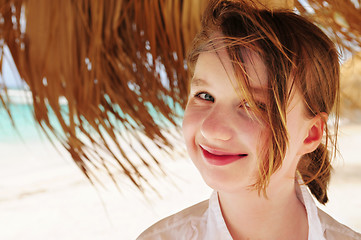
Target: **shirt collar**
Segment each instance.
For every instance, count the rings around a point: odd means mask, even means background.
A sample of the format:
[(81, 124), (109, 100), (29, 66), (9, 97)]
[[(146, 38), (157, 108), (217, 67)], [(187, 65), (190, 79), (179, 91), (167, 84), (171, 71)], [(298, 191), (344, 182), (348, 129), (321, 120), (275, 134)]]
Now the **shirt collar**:
[(227, 239), (232, 240), (231, 234), (229, 232), (223, 217), (221, 210), (217, 191), (213, 191), (209, 201), (209, 210), (207, 222), (207, 232), (205, 240), (206, 239)]
[[(299, 175), (296, 180), (296, 193), (298, 198), (304, 205), (306, 210), (308, 222), (308, 240), (325, 240), (324, 235), (324, 230), (321, 224), (320, 220), (318, 216), (318, 210), (316, 205), (307, 187), (302, 180)], [(224, 220), (221, 210), (217, 191), (213, 191), (209, 201), (209, 211), (207, 223), (207, 239), (232, 239)]]
[(309, 227), (308, 238), (310, 240), (325, 240), (324, 235), (324, 230), (318, 215), (318, 209), (310, 193), (308, 188), (304, 183), (301, 177), (301, 176), (298, 175), (297, 179), (296, 188), (296, 193), (298, 198), (304, 205), (306, 210), (308, 221), (308, 229)]

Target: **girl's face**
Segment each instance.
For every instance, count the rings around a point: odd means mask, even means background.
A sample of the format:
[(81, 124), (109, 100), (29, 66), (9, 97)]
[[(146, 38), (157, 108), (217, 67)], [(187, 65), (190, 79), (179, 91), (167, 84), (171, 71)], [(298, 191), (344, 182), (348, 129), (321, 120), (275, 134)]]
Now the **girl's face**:
[[(258, 176), (258, 162), (262, 155), (262, 150), (266, 143), (270, 133), (265, 124), (252, 117), (252, 110), (248, 109), (249, 105), (245, 101), (237, 88), (238, 85), (231, 62), (225, 50), (221, 50), (216, 53), (212, 52), (201, 53), (196, 63), (194, 76), (191, 83), (190, 93), (183, 122), (183, 131), (188, 152), (195, 165), (208, 185), (216, 190), (233, 191), (241, 188), (244, 189), (255, 183)], [(289, 146), (282, 167), (271, 177), (278, 181), (285, 178), (294, 179), (298, 159), (303, 154), (301, 146), (307, 135), (308, 120), (305, 116), (302, 102), (297, 92), (289, 103), (287, 115), (287, 125), (289, 132)], [(245, 60), (245, 66), (250, 78), (250, 82), (256, 103), (261, 105), (267, 102), (267, 81), (266, 68), (261, 59), (255, 54), (250, 53), (250, 58)]]

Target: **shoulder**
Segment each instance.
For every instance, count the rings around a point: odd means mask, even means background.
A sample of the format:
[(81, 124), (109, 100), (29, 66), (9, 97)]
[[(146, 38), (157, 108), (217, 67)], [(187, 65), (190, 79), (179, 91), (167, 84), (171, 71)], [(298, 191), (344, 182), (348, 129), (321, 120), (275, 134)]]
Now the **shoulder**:
[(145, 240), (150, 239), (154, 240), (169, 239), (198, 239), (196, 238), (199, 234), (198, 232), (205, 227), (207, 219), (207, 212), (209, 204), (208, 200), (204, 201), (183, 210), (175, 214), (165, 218), (156, 223), (143, 232), (136, 240)]
[(334, 219), (326, 213), (320, 209), (318, 209), (318, 213), (322, 226), (323, 227), (325, 232), (325, 236), (327, 240), (334, 240), (338, 239), (349, 240), (361, 240), (361, 234), (356, 232), (350, 228), (340, 223)]

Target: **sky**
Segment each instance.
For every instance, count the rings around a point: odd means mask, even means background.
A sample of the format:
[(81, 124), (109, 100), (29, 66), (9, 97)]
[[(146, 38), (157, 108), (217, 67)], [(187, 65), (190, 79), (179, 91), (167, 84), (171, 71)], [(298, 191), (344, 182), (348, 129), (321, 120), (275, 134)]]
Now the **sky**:
[(0, 89), (2, 88), (1, 86), (4, 82), (8, 89), (20, 88), (23, 89), (25, 83), (21, 83), (21, 79), (14, 62), (10, 53), (10, 51), (6, 45), (5, 45), (3, 49), (4, 49), (4, 57), (2, 67), (2, 74), (0, 77)]

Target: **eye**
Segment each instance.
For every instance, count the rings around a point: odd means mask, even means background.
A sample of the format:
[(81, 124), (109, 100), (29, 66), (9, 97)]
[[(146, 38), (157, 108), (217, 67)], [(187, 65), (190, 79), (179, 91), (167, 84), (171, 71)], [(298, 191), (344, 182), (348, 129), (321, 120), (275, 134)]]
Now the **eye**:
[(250, 104), (246, 101), (242, 101), (244, 102), (240, 103), (239, 107), (241, 108), (245, 108), (250, 109)]
[[(261, 102), (255, 102), (256, 106), (257, 106), (258, 110), (263, 111), (267, 110), (266, 109), (266, 104)], [(238, 107), (243, 108), (251, 109), (250, 105), (247, 101), (243, 101), (240, 105), (240, 106)]]
[(201, 92), (196, 94), (195, 93), (195, 97), (202, 99), (202, 100), (214, 102), (214, 100), (213, 96), (205, 92)]
[(241, 106), (239, 107), (244, 108), (248, 108), (249, 109), (250, 108), (250, 104), (247, 102), (245, 101), (239, 105)]
[(266, 111), (266, 104), (261, 102), (257, 102), (256, 104), (257, 104), (258, 109), (262, 111)]

